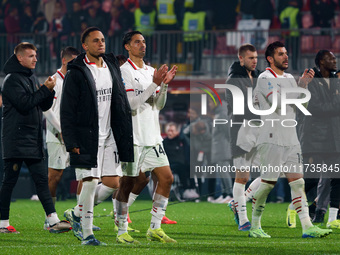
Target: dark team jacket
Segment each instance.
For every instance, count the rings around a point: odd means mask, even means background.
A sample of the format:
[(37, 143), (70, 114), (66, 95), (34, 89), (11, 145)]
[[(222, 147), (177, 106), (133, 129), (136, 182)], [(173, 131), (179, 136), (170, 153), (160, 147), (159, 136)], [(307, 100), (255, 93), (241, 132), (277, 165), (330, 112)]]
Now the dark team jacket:
[(20, 158), (42, 159), (44, 157), (43, 142), (43, 134), (42, 111), (46, 111), (52, 106), (55, 92), (51, 92), (45, 85), (40, 86), (38, 79), (31, 70), (21, 65), (17, 59), (16, 55), (12, 55), (4, 66), (4, 71), (6, 76), (2, 85), (3, 110), (2, 117), (2, 128), (1, 132), (2, 138), (3, 159)]
[[(228, 76), (226, 83), (228, 84), (237, 86), (242, 92), (244, 96), (245, 102), (247, 101), (247, 95), (248, 95), (247, 91), (248, 87), (255, 88), (256, 84), (256, 79), (259, 75), (260, 71), (256, 69), (252, 72), (253, 80), (253, 85), (244, 66), (241, 66), (239, 61), (235, 61), (229, 69)], [(233, 98), (230, 91), (228, 89), (226, 92), (226, 99), (228, 107), (228, 111), (231, 116), (231, 118), (234, 123), (238, 122), (242, 122), (245, 120), (256, 119), (260, 119), (258, 115), (255, 115), (249, 111), (247, 104), (245, 103), (244, 107), (245, 113), (244, 115), (233, 115)], [(230, 130), (231, 142), (231, 149), (232, 157), (236, 157), (246, 153), (248, 153), (236, 145), (237, 137), (241, 125), (233, 125)]]
[[(299, 114), (299, 121), (303, 120), (301, 130), (302, 130), (300, 139), (302, 151), (302, 153), (340, 153), (340, 85), (339, 80), (335, 74), (330, 74), (330, 88), (328, 88), (328, 84), (323, 78), (320, 72), (317, 68), (313, 68), (315, 75), (313, 80), (308, 85), (308, 89), (311, 93), (311, 97), (307, 109), (312, 115), (301, 118), (302, 114)], [(338, 95), (336, 91), (338, 91)]]
[[(85, 52), (68, 64), (68, 70), (64, 82), (61, 103), (61, 109), (60, 113), (62, 134), (67, 149), (70, 153), (70, 162), (72, 167), (88, 168), (97, 167), (97, 157), (99, 138), (98, 113), (98, 106), (95, 82), (91, 72), (86, 66), (84, 62)], [(106, 54), (102, 57), (107, 64), (112, 77), (111, 123), (112, 129), (117, 146), (120, 160), (126, 162), (133, 162), (134, 155), (133, 152), (133, 140), (131, 111), (122, 79), (118, 62), (113, 54)], [(72, 148), (80, 148), (80, 155), (71, 152)]]

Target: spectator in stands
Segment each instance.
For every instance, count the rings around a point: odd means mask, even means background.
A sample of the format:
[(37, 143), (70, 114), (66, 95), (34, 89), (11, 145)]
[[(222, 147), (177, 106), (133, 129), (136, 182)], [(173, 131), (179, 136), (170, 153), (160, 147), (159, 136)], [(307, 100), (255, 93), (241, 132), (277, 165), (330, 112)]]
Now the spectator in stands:
[(32, 28), (32, 32), (35, 34), (45, 34), (47, 33), (49, 29), (49, 25), (45, 17), (43, 12), (39, 12), (34, 22), (33, 23)]
[(238, 0), (227, 0), (229, 1), (221, 0), (215, 0), (213, 6), (212, 4), (213, 18), (213, 23), (217, 30), (218, 29), (233, 29), (235, 28), (237, 12), (236, 13), (236, 8), (238, 4)]
[(107, 35), (108, 29), (107, 23), (104, 16), (103, 15), (101, 10), (97, 9), (93, 6), (92, 6), (88, 8), (88, 16), (87, 23), (89, 27), (97, 27), (102, 31), (104, 35)]
[(254, 4), (256, 4), (256, 1), (254, 0), (241, 0), (240, 3), (240, 11), (242, 15), (242, 19), (246, 20), (254, 18), (253, 11)]
[(186, 146), (189, 146), (188, 141), (183, 135), (180, 135), (179, 129), (177, 123), (171, 122), (166, 125), (166, 131), (167, 137), (163, 141), (163, 145), (169, 161), (171, 170), (172, 170), (173, 174), (178, 176), (180, 180), (180, 187), (181, 193), (185, 194), (185, 198), (196, 198), (199, 196), (194, 189), (190, 184), (190, 167), (188, 162), (185, 157), (185, 150)]
[[(190, 141), (190, 164), (192, 174), (195, 170), (192, 168), (196, 165), (204, 166), (208, 165), (210, 161), (211, 139), (211, 128), (207, 121), (199, 116), (199, 110), (193, 107), (188, 110), (188, 115), (190, 119), (189, 123), (183, 126), (182, 132)], [(209, 193), (214, 193), (215, 189), (215, 185), (209, 185)], [(197, 188), (200, 189), (200, 194), (202, 191), (202, 186), (201, 179), (198, 179), (199, 184), (197, 184)]]
[(135, 30), (142, 32), (148, 46), (148, 51), (146, 51), (146, 57), (151, 60), (153, 51), (152, 35), (155, 29), (156, 21), (156, 9), (153, 3), (153, 0), (141, 0), (140, 3), (140, 7), (135, 10), (134, 15), (134, 24)]
[(86, 21), (86, 15), (84, 11), (83, 12), (82, 7), (79, 0), (78, 1), (74, 1), (72, 5), (72, 10), (69, 15), (69, 20), (71, 24), (71, 35), (74, 36), (75, 34), (79, 34), (81, 31), (82, 22)]
[(110, 19), (108, 34), (110, 37), (113, 36), (118, 36), (122, 34), (123, 33), (122, 29), (123, 25), (121, 23), (121, 15), (119, 7), (115, 6), (112, 6), (110, 11), (110, 15), (111, 21)]
[(313, 17), (314, 23), (314, 27), (329, 28), (331, 28), (332, 22), (335, 16), (336, 4), (333, 0), (311, 0), (310, 2), (311, 10)]
[[(231, 146), (230, 125), (217, 125), (212, 129), (211, 140), (211, 158), (210, 163), (215, 166), (218, 165), (222, 167), (224, 166), (228, 167), (232, 165)], [(215, 187), (223, 186), (222, 192), (220, 192), (220, 200), (215, 202), (223, 203), (227, 203), (232, 200), (233, 192), (233, 186), (231, 177), (229, 172), (225, 172), (221, 173), (217, 173)], [(231, 115), (228, 111), (227, 102), (223, 100), (221, 104), (215, 102), (209, 97), (208, 105), (214, 116), (214, 119), (222, 119), (230, 121), (230, 117)], [(223, 199), (223, 193), (225, 196)]]
[(30, 5), (26, 5), (24, 8), (24, 12), (21, 16), (20, 21), (21, 32), (24, 33), (31, 33), (32, 31), (32, 27), (35, 20), (35, 18), (33, 14), (32, 15), (32, 10)]
[[(280, 0), (279, 2), (278, 0), (278, 5), (277, 9), (278, 13), (281, 13), (286, 7), (290, 5), (291, 0)], [(297, 4), (296, 7), (300, 9), (298, 10), (302, 10), (303, 6), (304, 5), (303, 0), (298, 0), (294, 1), (298, 3)]]
[(112, 6), (116, 7), (119, 11), (119, 22), (122, 27), (121, 30), (122, 28), (123, 33), (125, 33), (129, 31), (132, 31), (134, 24), (134, 12), (136, 8), (135, 5), (132, 4), (127, 7), (129, 8), (125, 8), (125, 5), (122, 4), (120, 0), (113, 0)]
[(185, 61), (187, 58), (187, 54), (190, 50), (193, 54), (194, 62), (193, 68), (194, 74), (199, 74), (200, 69), (201, 65), (204, 40), (206, 39), (205, 34), (200, 31), (210, 30), (210, 24), (208, 24), (208, 20), (206, 16), (205, 7), (202, 1), (194, 1), (194, 7), (185, 12), (184, 16), (183, 25), (184, 36), (183, 42), (184, 40), (183, 51), (183, 60)]
[(41, 1), (41, 10), (44, 12), (46, 19), (50, 25), (53, 20), (55, 16), (54, 17), (55, 10), (57, 7), (58, 5), (58, 8), (61, 8), (62, 13), (66, 13), (66, 6), (65, 1), (67, 0), (43, 0), (45, 1)]
[(300, 33), (296, 30), (302, 27), (301, 17), (300, 13), (299, 4), (299, 0), (290, 0), (280, 14), (281, 29), (289, 29), (290, 31), (284, 32), (285, 42), (286, 48), (292, 57), (292, 69), (297, 72), (298, 69), (298, 62), (300, 50)]
[[(61, 3), (57, 2), (55, 6), (54, 13), (54, 18), (52, 21), (52, 35), (53, 39), (54, 51), (55, 56), (59, 55), (61, 51), (61, 48), (65, 47), (68, 43), (67, 42), (69, 34), (70, 36), (71, 30), (71, 25), (68, 19), (63, 10)], [(61, 61), (59, 57), (57, 57), (57, 66), (61, 66)]]
[(274, 8), (271, 0), (257, 0), (255, 5), (254, 6), (254, 19), (259, 19), (272, 20), (274, 13)]
[(21, 31), (20, 24), (20, 19), (18, 9), (17, 7), (10, 7), (6, 16), (6, 13), (5, 16), (4, 22), (6, 30), (7, 36), (7, 40), (9, 48), (10, 53), (12, 54), (14, 50), (15, 45), (19, 42), (19, 40), (17, 36), (15, 34), (20, 32)]
[[(183, 2), (180, 0), (156, 0), (157, 17), (157, 21), (156, 30), (161, 31), (175, 31), (180, 29), (180, 25), (181, 21), (179, 19), (181, 8), (183, 8)], [(178, 39), (175, 34), (165, 33), (163, 32), (160, 36), (160, 42), (158, 51), (160, 54), (160, 62), (163, 63), (165, 62), (166, 56), (168, 53), (168, 63), (175, 63), (177, 59), (177, 47)]]

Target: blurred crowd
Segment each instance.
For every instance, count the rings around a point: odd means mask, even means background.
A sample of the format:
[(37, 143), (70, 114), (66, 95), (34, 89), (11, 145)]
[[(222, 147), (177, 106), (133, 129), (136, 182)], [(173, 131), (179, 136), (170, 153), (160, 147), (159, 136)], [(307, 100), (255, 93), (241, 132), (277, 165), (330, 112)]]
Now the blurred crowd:
[[(123, 33), (141, 27), (147, 23), (150, 30), (182, 30), (185, 13), (196, 5), (199, 11), (205, 11), (207, 18), (207, 23), (211, 29), (234, 29), (240, 19), (266, 19), (271, 20), (271, 28), (279, 28), (286, 25), (280, 18), (280, 14), (289, 6), (293, 6), (307, 18), (309, 27), (330, 27), (336, 23), (336, 13), (339, 9), (339, 1), (334, 0), (221, 0), (205, 1), (201, 0), (68, 0), (2, 0), (0, 8), (0, 33), (30, 33), (41, 34), (49, 32), (56, 36), (67, 36), (81, 33), (86, 27), (97, 26), (105, 33), (110, 36)], [(149, 14), (150, 21), (138, 20), (141, 14)], [(165, 20), (162, 14), (175, 14)]]

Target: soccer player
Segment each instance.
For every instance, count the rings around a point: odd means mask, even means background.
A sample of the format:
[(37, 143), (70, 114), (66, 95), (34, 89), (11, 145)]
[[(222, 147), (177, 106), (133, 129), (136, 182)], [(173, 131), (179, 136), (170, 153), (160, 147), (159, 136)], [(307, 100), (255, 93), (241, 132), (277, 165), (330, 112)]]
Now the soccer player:
[[(161, 221), (165, 213), (172, 182), (173, 178), (167, 157), (163, 148), (159, 122), (159, 112), (165, 105), (168, 84), (172, 81), (176, 73), (177, 68), (175, 65), (168, 73), (168, 68), (165, 64), (157, 70), (145, 64), (143, 60), (146, 50), (145, 40), (142, 34), (138, 31), (133, 31), (126, 34), (123, 39), (123, 45), (129, 54), (129, 58), (127, 62), (121, 66), (122, 75), (132, 111), (134, 152), (135, 157), (133, 163), (122, 162), (123, 177), (121, 179), (121, 184), (116, 197), (116, 205), (118, 226), (117, 243), (131, 243), (138, 244), (139, 242), (133, 239), (127, 232), (127, 227), (128, 199), (140, 170), (144, 172), (152, 169), (158, 180), (158, 184), (153, 199), (153, 206), (151, 212), (152, 216), (151, 223), (146, 235), (149, 240), (158, 241), (164, 243), (174, 243), (176, 241), (165, 234), (161, 227)], [(159, 91), (156, 89), (160, 86)]]
[[(51, 108), (47, 111), (43, 113), (47, 120), (46, 125), (46, 138), (48, 154), (48, 183), (54, 205), (56, 200), (56, 193), (58, 184), (60, 181), (63, 174), (64, 169), (69, 166), (69, 155), (63, 142), (61, 131), (60, 122), (60, 106), (64, 77), (67, 71), (67, 63), (74, 59), (74, 58), (81, 53), (75, 48), (73, 47), (65, 47), (61, 52), (61, 57), (62, 65), (60, 69), (58, 69), (54, 76), (56, 79), (56, 86), (54, 87), (55, 93), (53, 104)], [(49, 230), (49, 225), (46, 218), (44, 226), (44, 230)]]
[[(244, 106), (245, 111), (245, 115), (233, 115), (233, 97), (228, 89), (227, 92), (228, 112), (232, 114), (232, 121), (236, 123), (231, 128), (231, 144), (233, 161), (234, 165), (237, 169), (233, 189), (233, 201), (229, 202), (229, 206), (234, 213), (236, 222), (240, 231), (248, 231), (251, 225), (247, 217), (246, 200), (252, 198), (252, 196), (260, 184), (260, 178), (256, 178), (245, 193), (245, 186), (249, 179), (250, 175), (249, 171), (241, 171), (241, 167), (251, 167), (252, 165), (256, 165), (255, 159), (256, 151), (255, 145), (257, 137), (257, 127), (250, 128), (244, 127), (241, 123), (248, 120), (255, 119), (259, 119), (259, 117), (249, 111), (247, 105)], [(239, 47), (238, 54), (239, 61), (233, 63), (229, 69), (228, 78), (226, 82), (228, 84), (234, 85), (241, 89), (245, 98), (247, 98), (248, 92), (248, 88), (255, 88), (257, 78), (260, 72), (256, 68), (258, 55), (255, 47), (250, 44), (245, 44)], [(240, 139), (241, 144), (237, 144), (238, 139)]]
[[(94, 205), (110, 196), (119, 186), (119, 178), (121, 171), (119, 160), (126, 162), (133, 161), (133, 144), (131, 111), (122, 80), (118, 61), (113, 54), (105, 54), (105, 37), (97, 27), (90, 27), (83, 32), (81, 38), (82, 46), (86, 53), (81, 54), (68, 65), (68, 71), (65, 78), (61, 104), (61, 128), (66, 148), (70, 153), (70, 165), (76, 168), (76, 175), (78, 180), (82, 179), (83, 185), (79, 198), (78, 204), (73, 211), (67, 211), (66, 215), (72, 225), (73, 231), (78, 239), (82, 238), (82, 245), (106, 245), (96, 239), (93, 234), (93, 209)], [(100, 177), (102, 182), (99, 189), (97, 185)], [(80, 231), (79, 223), (81, 217), (82, 234)]]
[(50, 227), (49, 232), (54, 233), (59, 233), (69, 231), (71, 225), (66, 222), (60, 221), (54, 207), (48, 185), (48, 180), (47, 171), (44, 161), (42, 117), (42, 112), (47, 110), (52, 106), (55, 93), (54, 89), (56, 82), (55, 78), (49, 77), (42, 86), (33, 72), (37, 62), (37, 49), (32, 43), (22, 42), (15, 47), (14, 53), (5, 64), (4, 69), (6, 76), (2, 86), (3, 111), (2, 120), (2, 142), (4, 165), (4, 178), (0, 193), (0, 233), (19, 233), (9, 223), (9, 216), (11, 196), (14, 187), (17, 182), (22, 164), (25, 162), (34, 181), (39, 199), (44, 209)]
[[(273, 108), (274, 112), (268, 115), (261, 115), (261, 118), (265, 123), (261, 126), (257, 141), (257, 149), (260, 156), (261, 169), (261, 183), (254, 195), (253, 200), (253, 206), (251, 228), (249, 232), (249, 237), (262, 238), (270, 238), (271, 236), (264, 232), (261, 227), (261, 217), (264, 210), (266, 200), (269, 193), (274, 186), (283, 168), (291, 189), (291, 195), (293, 204), (301, 223), (303, 231), (302, 238), (315, 237), (323, 237), (331, 233), (332, 230), (323, 229), (313, 226), (309, 217), (307, 201), (304, 189), (303, 169), (301, 159), (301, 151), (300, 144), (298, 140), (295, 126), (291, 125), (291, 121), (295, 121), (295, 105), (291, 104), (286, 106), (286, 114), (283, 110), (280, 103), (281, 95), (284, 90), (301, 87), (305, 89), (313, 78), (314, 74), (313, 70), (309, 71), (306, 69), (297, 84), (293, 76), (284, 72), (288, 67), (288, 56), (287, 51), (283, 43), (277, 41), (267, 46), (265, 57), (270, 66), (260, 75), (254, 92), (261, 110), (267, 110)], [(304, 93), (288, 93), (288, 98), (299, 98), (305, 96)], [(282, 125), (285, 120), (289, 120), (286, 125)], [(278, 120), (268, 123), (267, 120)], [(276, 100), (277, 105), (272, 106)]]
[[(315, 61), (316, 67), (314, 67), (315, 77), (308, 87), (311, 94), (311, 98), (307, 109), (311, 112), (312, 116), (305, 116), (301, 134), (301, 145), (304, 161), (306, 164), (306, 171), (316, 166), (321, 166), (329, 172), (323, 172), (321, 176), (321, 184), (330, 186), (330, 191), (323, 196), (324, 197), (330, 194), (330, 199), (326, 203), (326, 211), (328, 206), (328, 202), (330, 202), (329, 215), (327, 227), (338, 229), (340, 228), (340, 222), (337, 218), (339, 208), (340, 196), (340, 179), (333, 176), (329, 175), (339, 162), (340, 156), (340, 142), (339, 138), (340, 120), (340, 86), (339, 81), (334, 73), (337, 69), (337, 64), (335, 55), (328, 50), (321, 50), (316, 54)], [(324, 219), (324, 212), (319, 209), (323, 202), (321, 195), (317, 202), (318, 205), (313, 222), (318, 223), (323, 223)], [(311, 188), (318, 186), (319, 176), (312, 176), (313, 178), (306, 179), (306, 194)], [(319, 186), (318, 191), (324, 187)], [(291, 204), (289, 209), (293, 209)], [(329, 182), (325, 181), (329, 178)]]

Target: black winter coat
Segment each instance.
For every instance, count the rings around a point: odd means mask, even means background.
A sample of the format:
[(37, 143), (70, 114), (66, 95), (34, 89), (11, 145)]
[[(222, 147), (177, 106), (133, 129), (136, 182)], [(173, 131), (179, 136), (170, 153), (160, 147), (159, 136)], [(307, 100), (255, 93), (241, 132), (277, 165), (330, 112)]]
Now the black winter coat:
[(21, 65), (17, 59), (16, 55), (12, 55), (5, 64), (4, 69), (6, 76), (2, 85), (3, 110), (2, 119), (2, 128), (1, 132), (2, 138), (3, 159), (20, 158), (42, 159), (44, 157), (43, 144), (43, 135), (42, 112), (47, 110), (52, 106), (55, 92), (51, 92), (45, 85), (40, 86), (38, 79), (31, 70)]
[(307, 109), (313, 116), (305, 116), (304, 119), (301, 130), (302, 130), (300, 141), (301, 141), (302, 153), (340, 153), (340, 94), (335, 94), (340, 92), (340, 85), (339, 80), (336, 75), (331, 74), (330, 79), (330, 89), (317, 68), (314, 68), (315, 74), (314, 79), (309, 83), (308, 88), (311, 94), (311, 97)]
[[(255, 115), (249, 111), (247, 103), (247, 97), (248, 93), (247, 91), (248, 87), (252, 87), (254, 91), (256, 84), (256, 79), (260, 74), (259, 70), (255, 69), (252, 73), (253, 79), (253, 84), (249, 77), (247, 71), (245, 67), (241, 66), (239, 61), (233, 63), (229, 69), (228, 75), (228, 79), (226, 81), (227, 84), (234, 85), (241, 89), (243, 93), (245, 102), (244, 109), (244, 115), (233, 115), (233, 98), (231, 93), (228, 89), (226, 92), (226, 98), (228, 109), (229, 114), (232, 114), (231, 118), (233, 123), (238, 122), (242, 122), (245, 120), (256, 119), (260, 119), (259, 115)], [(236, 145), (237, 137), (241, 125), (235, 125), (233, 124), (231, 128), (230, 134), (231, 138), (231, 151), (232, 157), (236, 157), (241, 155), (246, 153), (248, 153)]]
[[(99, 140), (98, 111), (98, 106), (95, 82), (91, 73), (83, 61), (85, 54), (83, 53), (68, 64), (68, 71), (65, 77), (62, 95), (60, 117), (61, 115), (61, 126), (63, 138), (67, 149), (70, 153), (70, 162), (72, 167), (89, 168), (97, 167), (97, 156)], [(134, 155), (133, 150), (132, 120), (131, 111), (124, 86), (123, 84), (118, 61), (113, 54), (105, 54), (103, 57), (109, 68), (112, 78), (111, 123), (112, 129), (117, 146), (120, 160), (126, 162), (133, 162)], [(74, 148), (80, 148), (80, 154), (78, 155), (70, 151)]]

